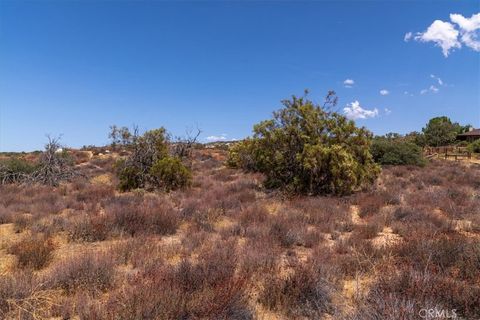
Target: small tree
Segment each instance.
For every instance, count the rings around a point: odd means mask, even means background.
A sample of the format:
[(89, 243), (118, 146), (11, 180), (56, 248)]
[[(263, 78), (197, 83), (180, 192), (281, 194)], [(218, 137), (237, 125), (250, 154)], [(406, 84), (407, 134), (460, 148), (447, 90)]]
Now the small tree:
[(108, 136), (111, 141), (112, 148), (118, 145), (121, 145), (126, 146), (132, 144), (137, 129), (134, 126), (134, 132), (132, 133), (128, 127), (117, 127), (116, 125), (112, 125), (111, 127), (110, 125), (110, 132)]
[(425, 128), (422, 129), (425, 136), (425, 143), (430, 146), (436, 147), (449, 145), (455, 142), (457, 135), (466, 129), (457, 123), (452, 123), (449, 117), (443, 116), (441, 117), (437, 117), (430, 119)]
[(123, 127), (119, 129), (120, 140), (122, 145), (128, 145), (132, 143), (132, 140), (133, 136), (128, 127)]
[(280, 188), (296, 193), (318, 194), (322, 193), (347, 194), (372, 183), (378, 175), (380, 169), (374, 162), (370, 153), (372, 134), (365, 129), (356, 127), (354, 122), (335, 112), (330, 111), (335, 105), (337, 101), (335, 94), (332, 90), (327, 96), (326, 103), (322, 106), (317, 105), (305, 97), (298, 97), (294, 96), (289, 100), (282, 101), (283, 108), (275, 112), (272, 119), (264, 121), (254, 126), (254, 135), (233, 147), (229, 155), (228, 164), (248, 170), (261, 172), (266, 175), (266, 186), (272, 188)]
[(112, 148), (113, 147), (114, 147), (120, 143), (120, 141), (121, 141), (118, 127), (115, 125), (111, 125), (110, 127), (110, 131), (108, 137), (111, 141)]
[(172, 145), (172, 149), (171, 151), (174, 156), (182, 159), (186, 159), (190, 158), (193, 149), (197, 143), (197, 140), (201, 133), (201, 130), (197, 127), (195, 131), (188, 129), (186, 131), (186, 135), (183, 137), (176, 137), (174, 142)]
[(168, 191), (189, 185), (191, 173), (189, 168), (183, 164), (180, 158), (175, 156), (171, 156), (169, 152), (169, 145), (170, 143), (166, 131), (163, 127), (158, 129), (147, 131), (141, 136), (134, 133), (131, 146), (132, 153), (126, 159), (118, 161), (116, 165), (117, 169), (117, 174), (120, 181), (119, 186), (120, 190), (125, 191), (138, 188), (155, 189), (161, 188)]

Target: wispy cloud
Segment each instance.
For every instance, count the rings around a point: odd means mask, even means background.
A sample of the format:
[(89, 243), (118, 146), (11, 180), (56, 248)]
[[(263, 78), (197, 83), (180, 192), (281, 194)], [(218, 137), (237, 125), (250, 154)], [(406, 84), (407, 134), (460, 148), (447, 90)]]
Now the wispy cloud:
[[(419, 93), (423, 95), (429, 93), (438, 93), (440, 90), (441, 89), (434, 84), (433, 84), (429, 86), (429, 88), (422, 89)], [(439, 86), (446, 86), (442, 79), (441, 78), (434, 75), (435, 74), (430, 74), (430, 78), (435, 80), (436, 84), (437, 82)]]
[(384, 111), (386, 115), (387, 115), (391, 114), (392, 111), (390, 109), (386, 108), (385, 107)]
[(441, 78), (434, 76), (436, 75), (431, 74), (430, 76), (431, 78), (436, 80), (440, 86), (443, 86), (444, 84)]
[(384, 89), (380, 90), (380, 94), (384, 96), (389, 94), (391, 92), (387, 91), (389, 90)]
[(433, 85), (432, 85), (427, 89), (422, 89), (419, 93), (423, 95), (430, 92), (431, 93), (437, 93), (439, 92), (439, 88)]
[(414, 36), (412, 32), (407, 32), (404, 37), (404, 41), (408, 42), (412, 39), (421, 42), (433, 42), (437, 46), (441, 48), (444, 56), (448, 57), (451, 52), (455, 49), (460, 49), (464, 45), (476, 51), (480, 51), (479, 31), (480, 29), (480, 13), (472, 15), (469, 19), (460, 14), (450, 14), (450, 22), (440, 20), (436, 20), (423, 32), (417, 32)]
[(364, 119), (378, 117), (379, 113), (378, 109), (375, 108), (371, 110), (366, 109), (362, 108), (359, 102), (360, 101), (353, 101), (352, 103), (348, 104), (347, 105), (343, 110), (346, 117), (353, 120), (360, 119)]
[(356, 82), (352, 79), (345, 79), (343, 83), (346, 88), (352, 88), (355, 83)]
[(407, 32), (404, 37), (404, 41), (407, 42), (411, 40), (413, 36), (413, 33), (411, 32)]
[(223, 133), (219, 135), (214, 135), (208, 136), (204, 139), (209, 142), (222, 141), (226, 141), (228, 138), (228, 134), (224, 133)]

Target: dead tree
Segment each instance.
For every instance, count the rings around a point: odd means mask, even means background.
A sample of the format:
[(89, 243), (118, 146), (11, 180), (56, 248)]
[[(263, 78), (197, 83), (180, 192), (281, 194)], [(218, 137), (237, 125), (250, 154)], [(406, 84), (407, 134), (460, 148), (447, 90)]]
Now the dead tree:
[(331, 90), (329, 90), (324, 100), (323, 109), (324, 111), (329, 112), (333, 112), (338, 113), (339, 111), (339, 109), (333, 109), (337, 106), (338, 100), (338, 96), (337, 96), (335, 91)]
[(45, 146), (45, 150), (41, 154), (39, 158), (38, 163), (29, 170), (25, 171), (5, 164), (0, 164), (0, 183), (3, 184), (17, 183), (22, 184), (30, 184), (37, 183), (52, 186), (58, 186), (61, 181), (68, 181), (77, 176), (81, 175), (74, 171), (73, 162), (63, 150), (59, 142), (59, 138), (52, 138), (48, 136), (48, 142)]
[(192, 129), (187, 129), (185, 137), (176, 137), (174, 141), (171, 146), (172, 150), (172, 155), (177, 157), (183, 160), (191, 158), (192, 151), (197, 142), (197, 140), (201, 133), (201, 130), (197, 127), (195, 131)]
[(39, 160), (38, 169), (36, 170), (30, 175), (29, 180), (34, 183), (38, 183), (53, 186), (58, 186), (61, 181), (70, 180), (76, 176), (72, 162), (63, 151), (59, 142), (60, 138), (52, 138), (48, 135), (48, 142), (45, 146), (45, 149), (40, 156)]

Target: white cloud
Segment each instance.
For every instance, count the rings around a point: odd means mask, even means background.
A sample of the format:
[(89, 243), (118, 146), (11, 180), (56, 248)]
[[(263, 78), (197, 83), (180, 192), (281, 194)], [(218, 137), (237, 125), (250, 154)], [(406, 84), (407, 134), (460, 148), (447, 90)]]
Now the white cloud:
[(450, 20), (458, 25), (460, 30), (461, 40), (465, 45), (476, 51), (480, 51), (480, 42), (478, 39), (478, 30), (480, 30), (480, 13), (472, 15), (470, 18), (466, 18), (460, 14), (450, 14)]
[(415, 96), (413, 94), (407, 91), (404, 91), (404, 95), (413, 96)]
[(404, 41), (407, 42), (411, 40), (413, 36), (413, 33), (411, 32), (407, 32), (404, 37)]
[(346, 106), (343, 110), (346, 117), (353, 120), (360, 119), (364, 119), (377, 117), (379, 115), (379, 111), (376, 108), (372, 110), (363, 109), (360, 105), (359, 101), (354, 101)]
[(439, 92), (439, 88), (433, 85), (432, 85), (427, 89), (422, 89), (419, 93), (423, 95), (429, 92), (433, 93), (437, 93)]
[(434, 76), (436, 75), (431, 74), (430, 76), (431, 78), (436, 80), (440, 86), (443, 86), (444, 84), (441, 78)]
[(387, 115), (391, 114), (392, 111), (390, 109), (386, 108), (385, 107), (384, 111), (386, 115)]
[(461, 44), (458, 40), (459, 31), (455, 29), (454, 25), (450, 23), (439, 20), (435, 20), (428, 28), (425, 32), (417, 33), (414, 39), (421, 42), (434, 42), (436, 46), (442, 47), (442, 51), (445, 57), (448, 57), (450, 51), (456, 48), (461, 48)]
[(460, 14), (450, 14), (450, 18), (452, 22), (456, 23), (460, 28), (466, 32), (470, 32), (478, 30), (480, 27), (480, 13), (479, 13), (472, 15), (470, 18), (466, 18)]
[(414, 37), (411, 32), (406, 33), (403, 40), (407, 42), (413, 38), (417, 41), (424, 42), (434, 42), (436, 46), (440, 46), (445, 57), (448, 57), (451, 51), (457, 48), (461, 48), (462, 44), (476, 51), (480, 52), (480, 13), (472, 15), (469, 19), (460, 14), (450, 14), (450, 19), (452, 23), (440, 20), (436, 20), (428, 27), (426, 31), (416, 33)]
[(380, 90), (380, 94), (384, 96), (389, 94), (391, 92), (387, 91), (389, 90), (384, 89)]
[(221, 141), (226, 141), (228, 135), (224, 133), (220, 134), (222, 135), (214, 135), (206, 137), (205, 140), (210, 142)]
[(351, 79), (345, 79), (343, 83), (346, 88), (351, 88), (355, 83), (355, 81)]

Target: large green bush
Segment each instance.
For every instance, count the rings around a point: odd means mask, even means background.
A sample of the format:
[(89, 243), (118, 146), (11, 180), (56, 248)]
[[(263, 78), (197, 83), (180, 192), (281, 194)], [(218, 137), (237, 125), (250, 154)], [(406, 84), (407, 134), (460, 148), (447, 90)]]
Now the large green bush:
[(423, 156), (422, 149), (417, 145), (411, 142), (403, 141), (399, 139), (375, 138), (372, 143), (371, 152), (374, 159), (377, 163), (384, 165), (415, 165), (422, 166), (425, 164), (425, 160)]
[[(265, 186), (271, 188), (281, 188), (293, 193), (316, 194), (330, 193), (335, 194), (347, 194), (372, 183), (378, 175), (380, 169), (374, 162), (370, 153), (371, 133), (365, 129), (356, 127), (354, 122), (337, 113), (329, 111), (304, 97), (297, 97), (293, 96), (291, 100), (282, 100), (283, 108), (275, 112), (272, 119), (264, 121), (254, 126), (254, 133), (253, 137), (240, 142), (231, 148), (228, 161), (229, 165), (247, 170), (261, 172), (266, 175)], [(330, 91), (327, 101), (336, 101)]]

